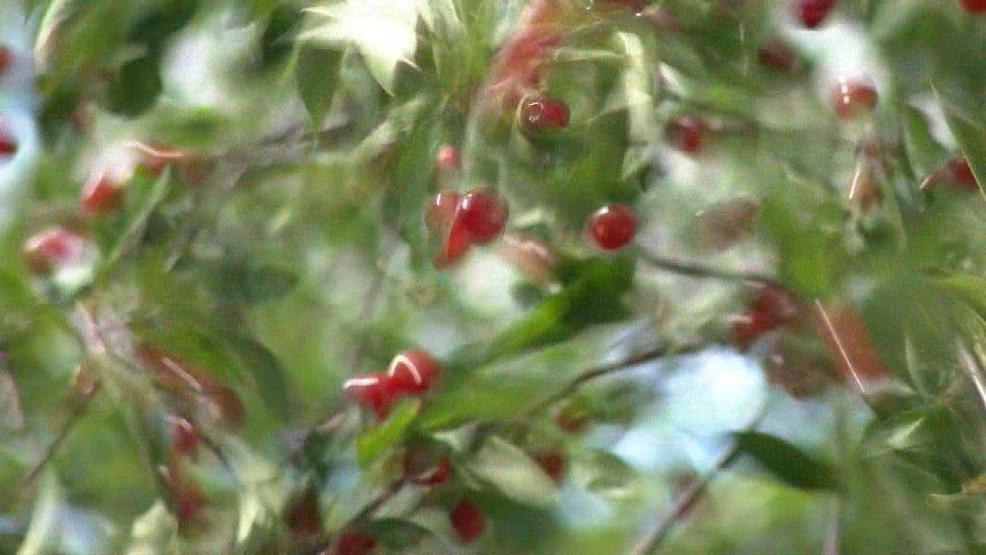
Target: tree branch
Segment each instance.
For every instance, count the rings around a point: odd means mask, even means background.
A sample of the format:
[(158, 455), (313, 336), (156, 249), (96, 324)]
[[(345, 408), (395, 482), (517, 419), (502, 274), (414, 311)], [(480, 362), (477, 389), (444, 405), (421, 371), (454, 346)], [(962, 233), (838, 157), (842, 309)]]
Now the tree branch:
[(715, 279), (725, 281), (749, 282), (767, 284), (785, 288), (777, 280), (769, 276), (753, 272), (748, 272), (716, 269), (697, 264), (679, 261), (667, 258), (652, 252), (642, 247), (640, 251), (640, 258), (649, 264), (660, 269), (670, 272), (697, 278)]
[(725, 449), (721, 452), (713, 466), (704, 476), (692, 482), (687, 489), (674, 503), (669, 513), (665, 516), (642, 538), (631, 552), (632, 555), (652, 555), (658, 552), (659, 548), (673, 528), (683, 517), (691, 506), (704, 495), (709, 485), (719, 474), (723, 470), (730, 466), (737, 458), (740, 453), (740, 447), (738, 442), (734, 441)]
[(91, 392), (80, 399), (74, 406), (71, 412), (42, 456), (29, 472), (24, 481), (24, 486), (27, 487), (39, 476), (41, 472), (53, 458), (72, 430), (85, 414), (92, 399), (99, 388), (96, 381), (96, 385)]

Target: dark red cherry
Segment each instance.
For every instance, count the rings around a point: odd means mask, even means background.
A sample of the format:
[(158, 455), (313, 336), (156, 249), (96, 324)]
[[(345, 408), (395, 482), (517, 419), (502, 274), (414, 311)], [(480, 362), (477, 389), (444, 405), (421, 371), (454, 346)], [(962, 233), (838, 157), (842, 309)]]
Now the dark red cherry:
[(14, 55), (12, 51), (8, 46), (4, 45), (0, 45), (0, 76), (3, 76), (9, 69), (13, 61)]
[(534, 459), (542, 469), (552, 480), (556, 484), (560, 484), (564, 478), (566, 467), (566, 463), (564, 455), (557, 451), (550, 451), (539, 455)]
[(843, 119), (851, 118), (861, 113), (873, 112), (879, 99), (876, 89), (869, 82), (841, 78), (833, 90), (831, 96), (831, 102), (836, 115)]
[(378, 418), (384, 418), (389, 414), (390, 408), (396, 396), (392, 388), (388, 374), (384, 372), (378, 372), (355, 377), (346, 381), (343, 386), (344, 392), (352, 401), (365, 408), (371, 409)]
[(462, 222), (464, 229), (468, 232), (471, 242), (478, 244), (485, 244), (498, 237), (503, 230), (509, 214), (509, 209), (506, 203), (495, 193), (485, 190), (471, 190), (461, 198), (455, 215), (455, 219)]
[(951, 159), (947, 164), (948, 171), (951, 177), (956, 183), (964, 188), (974, 191), (978, 189), (978, 183), (970, 165), (965, 157), (958, 156)]
[(589, 413), (569, 404), (558, 411), (555, 417), (555, 423), (559, 429), (568, 433), (578, 433), (584, 430), (590, 419)]
[(690, 115), (674, 117), (668, 123), (665, 130), (665, 138), (671, 145), (687, 154), (697, 154), (702, 148), (706, 140), (706, 135), (709, 129), (708, 125), (701, 117)]
[(403, 465), (404, 475), (412, 483), (423, 486), (437, 486), (447, 481), (451, 472), (451, 464), (448, 456), (439, 454), (425, 447), (416, 446), (409, 449), (405, 454)]
[(795, 0), (794, 8), (796, 17), (803, 27), (810, 29), (815, 29), (825, 20), (836, 4), (836, 0)]
[(199, 435), (195, 426), (188, 420), (181, 417), (176, 417), (172, 423), (171, 432), (173, 447), (176, 452), (182, 455), (192, 458), (196, 457), (199, 441)]
[(16, 140), (7, 130), (0, 126), (0, 157), (10, 157), (16, 154), (19, 146)]
[(747, 348), (751, 345), (763, 334), (793, 321), (798, 313), (798, 304), (796, 299), (783, 288), (773, 285), (764, 285), (750, 306), (746, 313), (737, 318), (733, 328), (733, 343), (740, 348)]
[(764, 42), (758, 50), (757, 54), (760, 64), (774, 70), (787, 73), (791, 72), (797, 67), (798, 61), (797, 53), (785, 42), (775, 37)]
[(42, 272), (49, 271), (57, 267), (76, 263), (81, 261), (85, 249), (86, 241), (81, 235), (62, 227), (53, 227), (36, 234), (27, 239), (24, 245), (23, 250), (28, 265), (34, 272)]
[(284, 518), (288, 528), (294, 535), (305, 537), (320, 537), (324, 532), (321, 519), (318, 494), (314, 487), (308, 487), (290, 501), (285, 512)]
[(440, 371), (440, 366), (427, 352), (419, 350), (407, 350), (398, 354), (392, 361), (387, 371), (390, 389), (395, 395), (410, 394), (422, 394), (428, 391), (437, 381)]
[(627, 245), (634, 237), (636, 230), (636, 219), (632, 210), (624, 204), (613, 203), (600, 208), (591, 216), (588, 227), (589, 235), (598, 247), (604, 250), (617, 250)]
[(960, 0), (961, 5), (967, 12), (974, 13), (986, 13), (986, 0)]
[(461, 162), (459, 149), (451, 145), (443, 145), (439, 150), (436, 157), (436, 163), (439, 168), (445, 170), (457, 170), (460, 166)]
[(485, 528), (485, 516), (480, 509), (468, 500), (462, 500), (450, 511), (449, 516), (450, 521), (455, 531), (461, 540), (468, 543), (473, 541), (481, 535)]
[(546, 97), (536, 97), (525, 100), (522, 107), (521, 116), (523, 123), (529, 128), (536, 131), (542, 131), (562, 128), (568, 125), (570, 117), (568, 106), (562, 101)]
[(454, 191), (443, 191), (435, 195), (428, 204), (426, 211), (425, 218), (426, 223), (429, 229), (436, 233), (441, 233), (448, 230), (454, 218), (461, 196), (460, 194)]
[(341, 533), (336, 540), (333, 549), (328, 551), (328, 555), (367, 555), (377, 546), (377, 542), (373, 537), (361, 532), (350, 531)]
[(109, 212), (118, 206), (122, 190), (112, 178), (105, 174), (100, 174), (88, 180), (82, 188), (80, 199), (81, 212), (87, 215), (101, 215)]

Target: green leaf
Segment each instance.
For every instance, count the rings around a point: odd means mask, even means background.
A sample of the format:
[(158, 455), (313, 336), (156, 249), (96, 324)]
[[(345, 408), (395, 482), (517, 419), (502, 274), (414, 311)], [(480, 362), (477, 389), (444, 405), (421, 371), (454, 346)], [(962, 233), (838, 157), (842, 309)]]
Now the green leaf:
[(301, 44), (299, 48), (298, 57), (296, 64), (296, 80), (299, 94), (315, 125), (319, 124), (329, 109), (336, 90), (340, 68), (344, 52), (336, 49), (328, 48), (305, 44)]
[(491, 436), (468, 462), (466, 469), (478, 479), (489, 484), (506, 497), (522, 504), (536, 506), (549, 506), (557, 503), (558, 491), (550, 477), (545, 474), (538, 464), (518, 447), (497, 436)]
[(300, 22), (302, 18), (302, 12), (294, 5), (283, 5), (277, 7), (271, 14), (261, 38), (260, 63), (262, 69), (268, 69), (282, 62), (291, 51), (292, 45), (288, 35)]
[(417, 43), (416, 27), (418, 18), (418, 0), (344, 0), (325, 7), (307, 9), (317, 19), (323, 20), (301, 34), (299, 40), (312, 43), (333, 46), (353, 44), (360, 53), (374, 78), (385, 91), (392, 94), (398, 64), (403, 62), (412, 65)]
[(283, 418), (289, 417), (292, 404), (286, 380), (286, 371), (277, 356), (268, 348), (253, 338), (237, 335), (230, 339), (230, 344), (236, 355), (243, 363), (247, 370), (252, 376), (261, 397), (269, 408), (276, 414)]
[(384, 518), (374, 520), (366, 525), (364, 530), (386, 547), (399, 550), (405, 550), (416, 545), (424, 538), (432, 534), (429, 530), (413, 522), (397, 518)]
[(288, 268), (267, 264), (255, 264), (242, 259), (235, 259), (220, 262), (214, 266), (207, 276), (218, 295), (225, 300), (236, 303), (252, 305), (276, 299), (290, 292), (297, 286), (298, 276)]
[(378, 458), (386, 449), (397, 443), (403, 438), (404, 434), (415, 419), (421, 406), (420, 400), (401, 402), (391, 413), (385, 421), (364, 431), (357, 439), (356, 444), (357, 458), (360, 465), (365, 468)]
[(752, 456), (767, 470), (783, 481), (795, 487), (806, 489), (817, 489), (830, 490), (835, 488), (837, 483), (832, 469), (784, 440), (770, 435), (752, 431), (735, 433), (734, 436), (741, 452)]
[(155, 49), (143, 56), (129, 62), (122, 66), (111, 79), (106, 90), (106, 95), (104, 104), (107, 110), (119, 114), (132, 117), (140, 114), (151, 108), (155, 103), (163, 88), (163, 83), (160, 71), (162, 51)]
[(983, 110), (981, 102), (977, 103), (973, 100), (963, 100), (961, 96), (952, 89), (943, 87), (935, 87), (935, 92), (947, 123), (976, 178), (982, 195), (986, 198), (986, 139), (986, 111)]

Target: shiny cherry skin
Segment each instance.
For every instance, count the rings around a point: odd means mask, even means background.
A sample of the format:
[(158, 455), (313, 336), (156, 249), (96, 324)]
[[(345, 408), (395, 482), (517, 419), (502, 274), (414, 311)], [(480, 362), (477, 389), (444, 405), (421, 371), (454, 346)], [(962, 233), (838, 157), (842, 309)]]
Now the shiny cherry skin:
[(631, 242), (636, 232), (636, 218), (633, 212), (628, 206), (617, 203), (613, 203), (602, 207), (591, 216), (588, 226), (588, 232), (595, 245), (603, 250), (610, 251), (621, 249)]

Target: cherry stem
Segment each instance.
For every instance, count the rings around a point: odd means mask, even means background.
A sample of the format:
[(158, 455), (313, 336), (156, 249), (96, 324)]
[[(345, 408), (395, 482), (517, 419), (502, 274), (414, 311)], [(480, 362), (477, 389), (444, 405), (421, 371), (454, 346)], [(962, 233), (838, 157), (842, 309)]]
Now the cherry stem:
[(57, 452), (75, 426), (84, 416), (89, 406), (90, 401), (101, 388), (101, 382), (97, 381), (91, 391), (74, 404), (72, 410), (52, 441), (51, 442), (40, 459), (32, 468), (27, 475), (24, 481), (24, 486), (27, 487), (39, 476), (42, 471), (54, 457)]
[(740, 453), (740, 447), (738, 442), (734, 441), (720, 453), (711, 469), (703, 476), (692, 481), (684, 492), (680, 495), (671, 508), (667, 515), (661, 518), (653, 528), (645, 535), (631, 552), (632, 555), (651, 555), (658, 552), (660, 547), (674, 527), (694, 504), (706, 493), (709, 485), (720, 473), (731, 465), (738, 457)]

